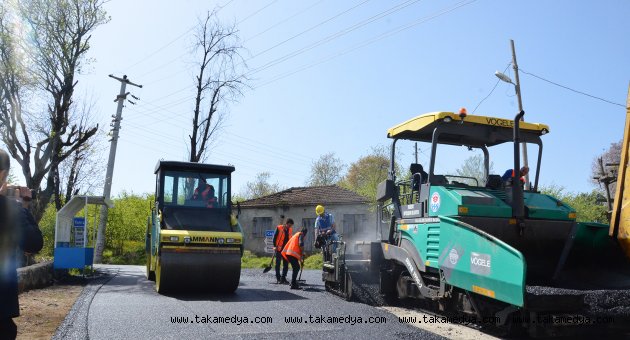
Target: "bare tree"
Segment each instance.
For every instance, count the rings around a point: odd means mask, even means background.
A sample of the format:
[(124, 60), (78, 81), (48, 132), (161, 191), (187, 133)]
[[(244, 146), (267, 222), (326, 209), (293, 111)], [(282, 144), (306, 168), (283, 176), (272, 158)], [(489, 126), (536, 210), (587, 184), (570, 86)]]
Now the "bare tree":
[(204, 160), (215, 135), (222, 125), (227, 113), (228, 104), (235, 101), (242, 96), (242, 91), (246, 86), (247, 79), (244, 73), (238, 70), (246, 64), (240, 53), (242, 49), (235, 24), (229, 27), (220, 23), (216, 15), (216, 11), (206, 13), (205, 20), (200, 20), (198, 30), (195, 36), (194, 50), (199, 54), (201, 59), (198, 63), (198, 72), (195, 76), (196, 94), (192, 122), (192, 132), (189, 136), (190, 144), (190, 162), (199, 162)]
[(263, 172), (256, 175), (254, 181), (246, 183), (245, 190), (241, 195), (247, 199), (253, 199), (272, 194), (280, 191), (281, 189), (279, 183), (271, 183), (269, 182), (271, 175), (269, 172)]
[[(38, 221), (54, 193), (58, 191), (58, 169), (60, 164), (83, 146), (98, 131), (98, 127), (71, 120), (69, 112), (73, 104), (73, 96), (77, 81), (75, 77), (89, 61), (86, 57), (92, 32), (96, 27), (109, 21), (103, 8), (103, 0), (18, 0), (13, 8), (7, 1), (0, 5), (0, 135), (10, 154), (20, 164), (27, 186), (38, 191), (32, 212)], [(27, 97), (29, 105), (23, 105)], [(44, 181), (45, 187), (41, 188)]]
[(342, 172), (345, 166), (341, 160), (335, 156), (334, 151), (321, 156), (318, 160), (312, 163), (311, 168), (311, 174), (307, 185), (314, 186), (332, 185), (338, 183), (342, 178)]
[[(73, 196), (82, 191), (85, 193), (91, 192), (93, 188), (100, 188), (103, 184), (103, 176), (95, 176), (104, 171), (106, 164), (105, 158), (107, 146), (102, 142), (106, 139), (104, 135), (102, 139), (92, 138), (83, 144), (61, 163), (55, 175), (55, 189), (53, 196), (57, 210), (61, 209), (64, 203), (68, 202)], [(91, 125), (90, 121), (94, 111), (94, 101), (86, 99), (81, 101), (81, 106), (73, 105), (71, 115), (71, 119), (79, 122), (83, 125)]]

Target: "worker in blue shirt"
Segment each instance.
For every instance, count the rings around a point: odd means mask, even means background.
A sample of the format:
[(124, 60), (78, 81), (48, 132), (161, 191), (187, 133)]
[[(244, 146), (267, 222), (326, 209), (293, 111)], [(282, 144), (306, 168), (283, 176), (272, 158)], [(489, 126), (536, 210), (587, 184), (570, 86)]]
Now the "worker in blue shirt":
[[(512, 184), (512, 178), (516, 177), (513, 169), (509, 169), (503, 174), (502, 179), (502, 181), (507, 184), (510, 185)], [(523, 166), (520, 170), (519, 174), (520, 180), (523, 184), (525, 181), (525, 177), (528, 173), (529, 172), (529, 168), (527, 166)]]
[[(339, 236), (334, 228), (336, 227), (333, 215), (325, 212), (325, 208), (321, 205), (316, 205), (316, 211), (317, 217), (315, 221), (315, 236), (321, 236), (327, 241), (326, 243), (332, 242), (332, 246), (331, 253), (335, 253), (337, 245), (336, 242), (339, 241)], [(324, 261), (325, 260), (331, 261), (330, 255), (326, 260), (326, 253), (328, 249), (325, 249), (324, 255), (325, 255)]]

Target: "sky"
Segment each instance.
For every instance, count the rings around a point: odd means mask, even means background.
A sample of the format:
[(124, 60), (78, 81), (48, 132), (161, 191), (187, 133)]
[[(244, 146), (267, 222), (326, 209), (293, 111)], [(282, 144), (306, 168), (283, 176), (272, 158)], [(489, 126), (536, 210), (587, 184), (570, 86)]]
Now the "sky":
[[(526, 121), (549, 124), (551, 133), (545, 135), (540, 184), (562, 186), (571, 191), (591, 191), (591, 165), (594, 158), (622, 138), (630, 73), (630, 27), (627, 23), (630, 9), (629, 1), (442, 1), (222, 0), (218, 1), (110, 0), (104, 5), (112, 21), (94, 30), (88, 56), (92, 61), (80, 77), (76, 93), (93, 99), (102, 131), (98, 137), (106, 143), (111, 117), (115, 112), (120, 83), (107, 75), (126, 76), (144, 88), (127, 87), (140, 100), (124, 107), (111, 195), (127, 192), (149, 193), (154, 191), (154, 169), (158, 160), (185, 160), (195, 93), (193, 88), (194, 56), (191, 51), (194, 27), (207, 11), (220, 7), (218, 17), (226, 24), (236, 23), (245, 51), (251, 86), (236, 103), (229, 105), (228, 118), (209, 155), (207, 163), (234, 165), (233, 188), (237, 193), (260, 172), (271, 172), (271, 180), (284, 187), (305, 186), (312, 162), (330, 151), (348, 165), (380, 145), (390, 145), (386, 129), (420, 114), (437, 111), (456, 111), (463, 107), (479, 115), (513, 119), (519, 108), (513, 85), (497, 81), (495, 70), (503, 71), (512, 78), (510, 38), (515, 41)], [(453, 173), (470, 154), (463, 148), (453, 148), (442, 158), (437, 170)], [(491, 153), (495, 174), (512, 167), (510, 148)], [(401, 145), (402, 165), (413, 161), (413, 143)], [(537, 77), (619, 104), (612, 104), (556, 86)], [(428, 144), (421, 144), (419, 161), (428, 167)]]

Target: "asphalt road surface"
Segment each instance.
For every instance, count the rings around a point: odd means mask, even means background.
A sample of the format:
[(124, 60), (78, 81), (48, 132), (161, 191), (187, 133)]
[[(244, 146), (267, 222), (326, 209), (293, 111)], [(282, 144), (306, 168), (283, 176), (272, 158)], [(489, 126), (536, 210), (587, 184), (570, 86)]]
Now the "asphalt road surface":
[(307, 283), (304, 290), (290, 290), (287, 285), (276, 285), (273, 271), (264, 275), (261, 269), (244, 269), (241, 275), (240, 285), (236, 293), (228, 295), (192, 294), (176, 294), (165, 296), (156, 293), (153, 282), (146, 280), (143, 266), (96, 266), (99, 276), (88, 285), (55, 335), (55, 339), (145, 339), (149, 338), (170, 339), (205, 338), (252, 339), (374, 339), (392, 338), (411, 339), (441, 339), (439, 335), (399, 322), (398, 317), (384, 310), (363, 304), (345, 301), (325, 291), (320, 271), (305, 271), (302, 277)]

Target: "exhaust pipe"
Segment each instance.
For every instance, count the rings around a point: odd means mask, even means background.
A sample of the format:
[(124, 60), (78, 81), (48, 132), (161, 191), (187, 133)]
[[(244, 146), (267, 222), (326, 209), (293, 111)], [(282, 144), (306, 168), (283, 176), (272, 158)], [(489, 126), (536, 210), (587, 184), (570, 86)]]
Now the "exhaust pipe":
[(520, 184), (520, 149), (519, 151), (520, 143), (520, 121), (525, 113), (522, 109), (514, 118), (513, 138), (514, 140), (514, 163), (512, 185), (512, 203), (513, 217), (517, 219), (523, 219), (525, 214), (524, 209), (524, 198), (523, 189)]

